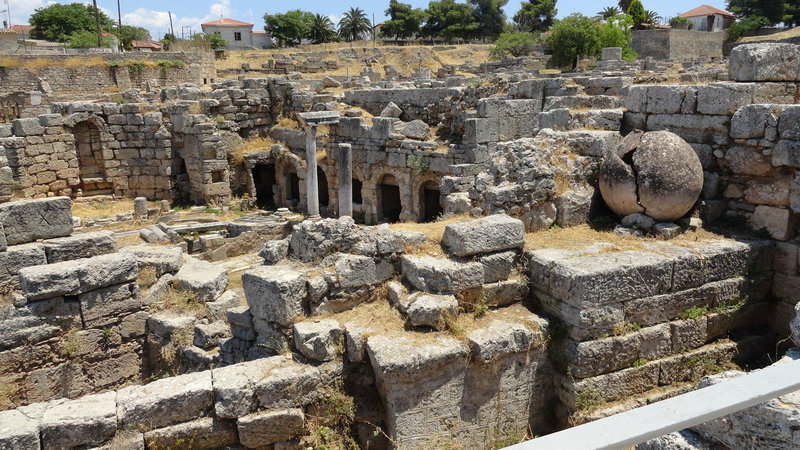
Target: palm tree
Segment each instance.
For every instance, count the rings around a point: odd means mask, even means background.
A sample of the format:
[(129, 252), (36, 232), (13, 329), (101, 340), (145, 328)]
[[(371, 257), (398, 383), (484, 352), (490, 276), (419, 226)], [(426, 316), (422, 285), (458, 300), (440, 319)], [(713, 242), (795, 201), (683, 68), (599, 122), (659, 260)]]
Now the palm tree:
[(346, 41), (352, 41), (357, 39), (364, 34), (369, 32), (371, 29), (371, 24), (364, 11), (359, 8), (351, 8), (344, 13), (342, 18), (339, 23), (339, 33)]
[(633, 0), (619, 0), (618, 3), (619, 6), (622, 11), (622, 12), (627, 13), (627, 11), (632, 1)]
[(645, 23), (654, 25), (660, 22), (662, 18), (657, 12), (649, 10), (645, 10), (646, 19)]
[(308, 37), (313, 43), (317, 44), (332, 41), (335, 33), (334, 25), (329, 17), (319, 14), (315, 14), (311, 22), (309, 30)]
[(622, 14), (622, 12), (619, 8), (612, 6), (611, 7), (607, 7), (605, 8), (601, 11), (596, 14), (603, 19), (601, 20), (607, 20), (612, 17)]

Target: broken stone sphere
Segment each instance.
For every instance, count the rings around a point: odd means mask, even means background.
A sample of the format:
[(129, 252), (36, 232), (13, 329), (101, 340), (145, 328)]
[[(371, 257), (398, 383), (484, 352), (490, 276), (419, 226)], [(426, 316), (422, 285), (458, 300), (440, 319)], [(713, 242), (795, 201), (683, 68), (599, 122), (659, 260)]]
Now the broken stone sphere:
[(617, 148), (606, 152), (600, 169), (599, 180), (600, 191), (605, 202), (617, 215), (624, 216), (635, 213), (643, 213), (658, 221), (667, 222), (674, 221), (685, 215), (694, 205), (698, 199), (703, 186), (703, 171), (701, 163), (697, 155), (690, 145), (677, 135), (668, 131), (644, 132), (637, 130), (625, 137)]

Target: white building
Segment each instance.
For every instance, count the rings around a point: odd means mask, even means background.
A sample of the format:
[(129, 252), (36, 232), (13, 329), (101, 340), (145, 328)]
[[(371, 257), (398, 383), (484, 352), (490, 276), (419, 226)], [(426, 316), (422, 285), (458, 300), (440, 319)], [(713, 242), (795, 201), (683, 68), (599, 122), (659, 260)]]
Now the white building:
[(227, 18), (223, 18), (218, 20), (201, 24), (202, 31), (207, 34), (219, 34), (227, 43), (227, 48), (232, 49), (246, 49), (255, 48), (259, 49), (271, 47), (272, 41), (269, 35), (264, 31), (253, 31), (253, 24), (239, 21)]
[(726, 29), (735, 22), (735, 16), (730, 13), (708, 5), (702, 5), (678, 16), (688, 19), (693, 25), (691, 30), (696, 31), (709, 31), (713, 32), (722, 31)]

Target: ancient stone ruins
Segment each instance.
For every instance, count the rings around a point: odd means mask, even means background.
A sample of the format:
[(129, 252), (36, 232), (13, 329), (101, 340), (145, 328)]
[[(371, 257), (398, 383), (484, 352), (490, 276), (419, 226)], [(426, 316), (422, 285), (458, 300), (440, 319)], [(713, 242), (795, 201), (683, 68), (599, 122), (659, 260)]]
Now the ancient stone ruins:
[[(50, 71), (47, 79), (21, 76), (19, 67), (0, 70), (16, 87), (30, 83), (0, 133), (0, 448), (498, 448), (684, 393), (800, 354), (800, 321), (792, 323), (800, 294), (798, 217), (800, 194), (800, 45), (763, 43), (736, 46), (726, 60), (621, 62), (619, 49), (606, 49), (596, 66), (561, 74), (540, 73), (521, 60), (417, 70), (410, 78), (388, 65), (382, 73), (369, 65), (360, 76), (323, 75), (334, 63), (319, 62), (320, 74), (279, 73), (275, 60), (263, 65), (272, 74), (216, 80), (206, 60), (169, 78), (97, 69), (98, 84), (70, 92), (60, 72)], [(799, 448), (800, 399), (795, 394), (641, 445), (645, 448)], [(114, 80), (124, 80), (123, 93), (105, 92)]]

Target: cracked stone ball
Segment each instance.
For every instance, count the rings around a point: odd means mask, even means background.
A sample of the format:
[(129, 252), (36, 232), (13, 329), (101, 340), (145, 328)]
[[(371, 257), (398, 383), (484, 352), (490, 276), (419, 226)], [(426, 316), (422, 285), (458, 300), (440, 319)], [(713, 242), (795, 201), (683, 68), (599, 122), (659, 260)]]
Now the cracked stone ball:
[(617, 148), (606, 152), (599, 174), (599, 185), (602, 196), (607, 205), (617, 214), (621, 216), (637, 213), (643, 213), (661, 222), (675, 221), (685, 215), (697, 202), (703, 186), (703, 171), (701, 163), (697, 155), (690, 145), (674, 133), (663, 131), (644, 132), (637, 130), (625, 137)]

